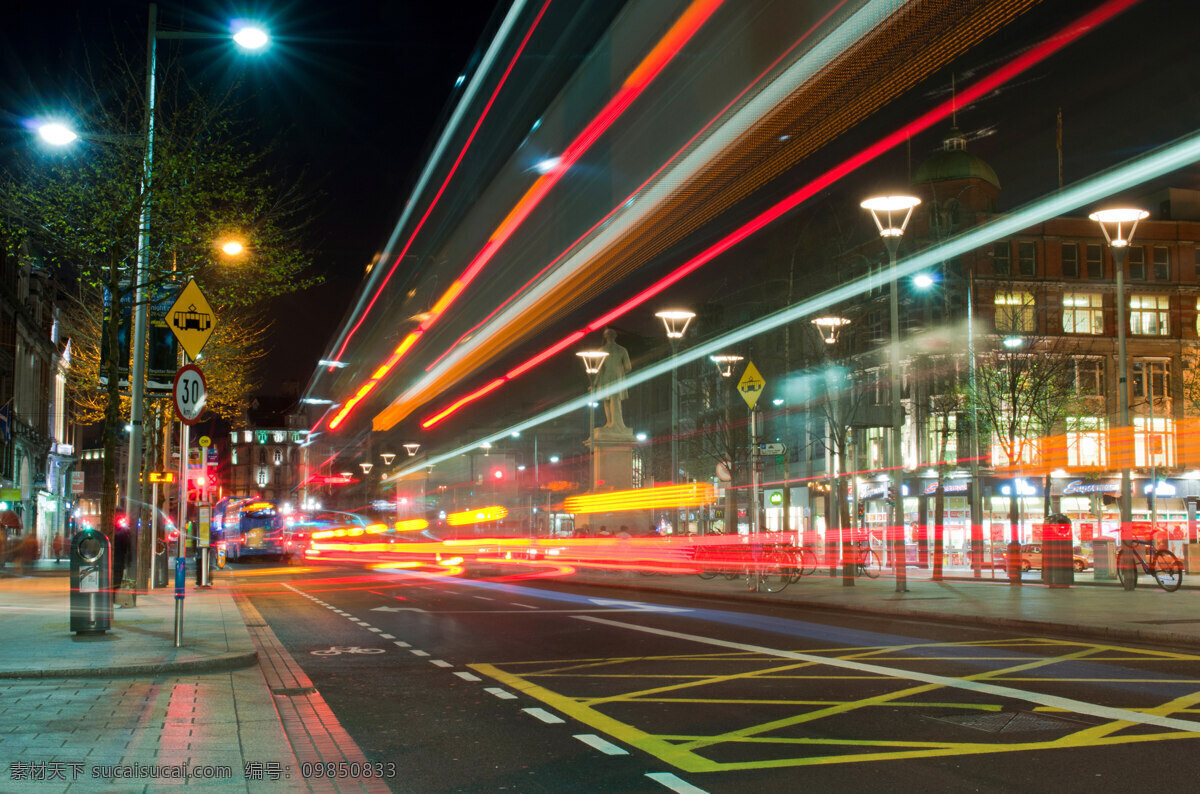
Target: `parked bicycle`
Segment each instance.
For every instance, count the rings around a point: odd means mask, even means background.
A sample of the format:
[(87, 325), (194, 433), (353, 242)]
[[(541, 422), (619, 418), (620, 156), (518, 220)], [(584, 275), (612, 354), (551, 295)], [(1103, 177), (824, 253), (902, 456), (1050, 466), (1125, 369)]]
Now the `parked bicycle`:
[(853, 545), (848, 554), (846, 564), (853, 566), (853, 572), (855, 576), (866, 576), (873, 579), (878, 578), (882, 571), (882, 561), (877, 552), (871, 549), (868, 542), (863, 541)]
[[(1174, 592), (1181, 586), (1183, 577), (1183, 565), (1174, 553), (1166, 549), (1157, 548), (1152, 541), (1141, 539), (1125, 540), (1117, 555), (1116, 566), (1119, 580), (1126, 591), (1135, 589), (1139, 574), (1138, 567), (1145, 571), (1167, 592)], [(1147, 547), (1144, 555), (1137, 550), (1139, 546)]]

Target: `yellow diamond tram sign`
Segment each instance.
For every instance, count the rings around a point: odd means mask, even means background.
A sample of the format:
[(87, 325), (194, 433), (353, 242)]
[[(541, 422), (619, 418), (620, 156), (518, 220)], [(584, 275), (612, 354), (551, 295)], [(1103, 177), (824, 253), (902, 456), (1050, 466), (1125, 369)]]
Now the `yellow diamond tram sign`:
[(748, 362), (744, 373), (737, 386), (739, 392), (747, 404), (752, 410), (765, 387), (765, 382), (752, 362)]
[(213, 310), (195, 280), (191, 279), (178, 296), (167, 313), (167, 324), (190, 359), (195, 360), (211, 336), (215, 328), (215, 319)]

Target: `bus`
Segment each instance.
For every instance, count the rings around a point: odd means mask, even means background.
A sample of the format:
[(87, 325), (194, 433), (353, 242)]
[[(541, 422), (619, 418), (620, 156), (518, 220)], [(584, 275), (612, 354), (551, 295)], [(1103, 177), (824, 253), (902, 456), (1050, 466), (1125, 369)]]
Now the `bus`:
[(275, 504), (255, 498), (233, 497), (218, 502), (213, 508), (212, 521), (212, 543), (216, 548), (225, 547), (227, 561), (235, 561), (243, 557), (267, 556), (272, 555), (282, 558), (289, 556), (289, 537), (282, 517)]

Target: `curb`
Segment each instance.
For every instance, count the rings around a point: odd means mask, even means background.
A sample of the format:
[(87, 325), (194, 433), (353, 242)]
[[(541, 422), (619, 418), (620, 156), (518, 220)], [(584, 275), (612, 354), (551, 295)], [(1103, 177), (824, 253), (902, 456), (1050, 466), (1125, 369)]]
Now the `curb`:
[(103, 679), (216, 672), (221, 672), (242, 669), (254, 666), (258, 661), (258, 651), (214, 655), (210, 657), (186, 660), (112, 666), (105, 668), (85, 667), (81, 668), (35, 669), (8, 671), (0, 671), (0, 680), (25, 679), (53, 679), (72, 678)]
[(1081, 639), (1109, 641), (1137, 642), (1154, 645), (1200, 650), (1200, 637), (1153, 629), (1132, 629), (1110, 626), (1082, 626), (1073, 624), (988, 616), (940, 614), (859, 604), (848, 604), (793, 598), (781, 598), (753, 593), (722, 592), (718, 593), (666, 587), (642, 586), (627, 582), (594, 581), (589, 579), (575, 579), (578, 583), (618, 589), (680, 595), (696, 596), (718, 600), (740, 601), (767, 604), (778, 607), (789, 607), (900, 618), (925, 623), (945, 623), (968, 626), (985, 626), (1046, 633)]

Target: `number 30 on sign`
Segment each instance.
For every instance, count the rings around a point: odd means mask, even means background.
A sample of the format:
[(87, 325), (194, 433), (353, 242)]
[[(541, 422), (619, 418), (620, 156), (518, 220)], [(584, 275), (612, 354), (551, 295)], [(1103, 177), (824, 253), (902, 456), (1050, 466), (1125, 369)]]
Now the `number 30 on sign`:
[(193, 425), (198, 421), (203, 411), (206, 401), (206, 382), (200, 368), (190, 364), (183, 367), (178, 371), (174, 381), (173, 394), (175, 407), (180, 420), (186, 424)]

